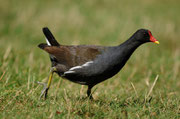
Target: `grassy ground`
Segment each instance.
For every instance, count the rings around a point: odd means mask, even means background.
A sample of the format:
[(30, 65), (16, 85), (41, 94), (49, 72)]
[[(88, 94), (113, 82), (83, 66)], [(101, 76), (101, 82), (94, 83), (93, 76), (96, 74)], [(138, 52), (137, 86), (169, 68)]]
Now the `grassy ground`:
[[(8, 119), (9, 118), (25, 118), (29, 119), (34, 118), (107, 118), (127, 118), (131, 119), (138, 118), (159, 118), (164, 119), (171, 118), (180, 119), (180, 27), (180, 20), (179, 13), (180, 9), (178, 0), (174, 0), (170, 1), (166, 0), (135, 0), (131, 1), (107, 0), (92, 0), (86, 1), (76, 0), (72, 1), (68, 0), (55, 1), (43, 0), (33, 0), (29, 1), (21, 0), (0, 0), (0, 91), (0, 118)], [(61, 79), (55, 74), (47, 100), (38, 100), (42, 87), (36, 84), (37, 81), (46, 81), (49, 74), (50, 62), (47, 54), (37, 47), (38, 43), (45, 42), (44, 37), (41, 30), (43, 26), (47, 26), (52, 30), (58, 41), (62, 44), (85, 44), (108, 45), (117, 45), (128, 39), (138, 28), (146, 28), (151, 30), (155, 38), (160, 41), (160, 46), (152, 43), (146, 44), (138, 48), (121, 72), (112, 78), (94, 87), (93, 90), (94, 101), (85, 100), (87, 87), (83, 86)]]

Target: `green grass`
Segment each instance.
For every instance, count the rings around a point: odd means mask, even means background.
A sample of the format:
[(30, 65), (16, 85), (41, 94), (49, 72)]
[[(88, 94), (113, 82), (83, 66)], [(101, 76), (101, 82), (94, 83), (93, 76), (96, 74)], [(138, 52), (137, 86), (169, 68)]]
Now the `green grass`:
[[(179, 13), (180, 9), (178, 0), (174, 0), (170, 1), (166, 0), (147, 0), (149, 1), (139, 0), (128, 1), (122, 0), (90, 0), (86, 1), (76, 0), (59, 0), (61, 1), (35, 0), (28, 1), (20, 0), (0, 0), (0, 91), (0, 118), (8, 119), (9, 118), (25, 118), (29, 119), (36, 118), (89, 118), (130, 118), (128, 119), (141, 118), (176, 119), (180, 118), (180, 27), (180, 20)], [(48, 26), (61, 44), (76, 44), (115, 45), (120, 44), (131, 36), (138, 28), (146, 28), (151, 30), (155, 38), (160, 41), (160, 46), (152, 43), (146, 44), (137, 49), (121, 72), (112, 78), (104, 82), (99, 84), (93, 88), (95, 101), (85, 100), (87, 87), (76, 84), (60, 78), (56, 75), (54, 76), (47, 100), (38, 100), (42, 87), (35, 82), (40, 81), (45, 82), (49, 74), (50, 67), (50, 63), (48, 55), (36, 46), (40, 43), (45, 42), (43, 34), (41, 30), (43, 26)], [(153, 83), (157, 75), (160, 75), (154, 86)], [(148, 97), (147, 96), (152, 87), (152, 91)]]

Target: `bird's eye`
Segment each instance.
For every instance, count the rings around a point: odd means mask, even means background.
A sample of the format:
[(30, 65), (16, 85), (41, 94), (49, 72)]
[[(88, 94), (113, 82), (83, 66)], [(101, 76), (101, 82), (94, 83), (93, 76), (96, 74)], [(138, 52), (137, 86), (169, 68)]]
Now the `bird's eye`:
[(148, 33), (143, 33), (144, 37), (147, 37), (148, 35)]

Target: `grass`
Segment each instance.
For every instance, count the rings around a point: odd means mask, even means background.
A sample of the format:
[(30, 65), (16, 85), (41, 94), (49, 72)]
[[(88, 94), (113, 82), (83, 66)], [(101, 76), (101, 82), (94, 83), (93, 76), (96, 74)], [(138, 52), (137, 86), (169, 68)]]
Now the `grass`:
[[(180, 20), (179, 13), (180, 9), (178, 0), (169, 1), (165, 0), (153, 0), (149, 1), (137, 0), (132, 1), (104, 0), (99, 1), (95, 0), (84, 1), (78, 0), (71, 1), (69, 0), (64, 1), (58, 0), (52, 2), (47, 0), (32, 1), (15, 0), (1, 1), (0, 7), (1, 21), (0, 28), (0, 118), (8, 119), (9, 118), (84, 118), (127, 118), (131, 119), (138, 118), (145, 118), (176, 119), (180, 118), (180, 65)], [(50, 66), (48, 55), (37, 47), (38, 43), (45, 42), (44, 37), (41, 30), (43, 26), (48, 26), (61, 44), (85, 44), (108, 45), (117, 45), (128, 39), (138, 28), (146, 28), (151, 30), (155, 38), (160, 41), (160, 45), (156, 45), (151, 43), (144, 45), (137, 49), (121, 72), (112, 78), (94, 87), (93, 90), (94, 101), (85, 99), (87, 87), (76, 84), (60, 78), (56, 75), (54, 76), (47, 100), (38, 100), (42, 87), (35, 82), (40, 81), (46, 81), (49, 74)]]

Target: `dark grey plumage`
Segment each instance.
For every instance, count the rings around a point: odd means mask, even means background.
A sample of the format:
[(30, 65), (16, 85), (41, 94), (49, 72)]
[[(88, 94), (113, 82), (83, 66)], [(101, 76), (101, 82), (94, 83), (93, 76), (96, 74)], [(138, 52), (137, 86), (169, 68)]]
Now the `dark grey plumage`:
[(51, 58), (52, 63), (52, 67), (56, 67), (56, 73), (60, 76), (69, 80), (73, 82), (85, 85), (88, 85), (88, 89), (87, 93), (89, 97), (91, 94), (91, 88), (95, 85), (113, 76), (119, 72), (128, 60), (132, 54), (136, 49), (138, 47), (144, 43), (148, 42), (152, 42), (159, 43), (152, 35), (150, 31), (145, 29), (141, 29), (134, 33), (128, 40), (121, 44), (117, 46), (101, 46), (85, 45), (71, 46), (61, 45), (57, 42), (52, 34), (49, 30), (48, 28), (44, 28), (43, 31), (47, 39), (47, 44), (40, 44), (39, 47), (49, 53)]

